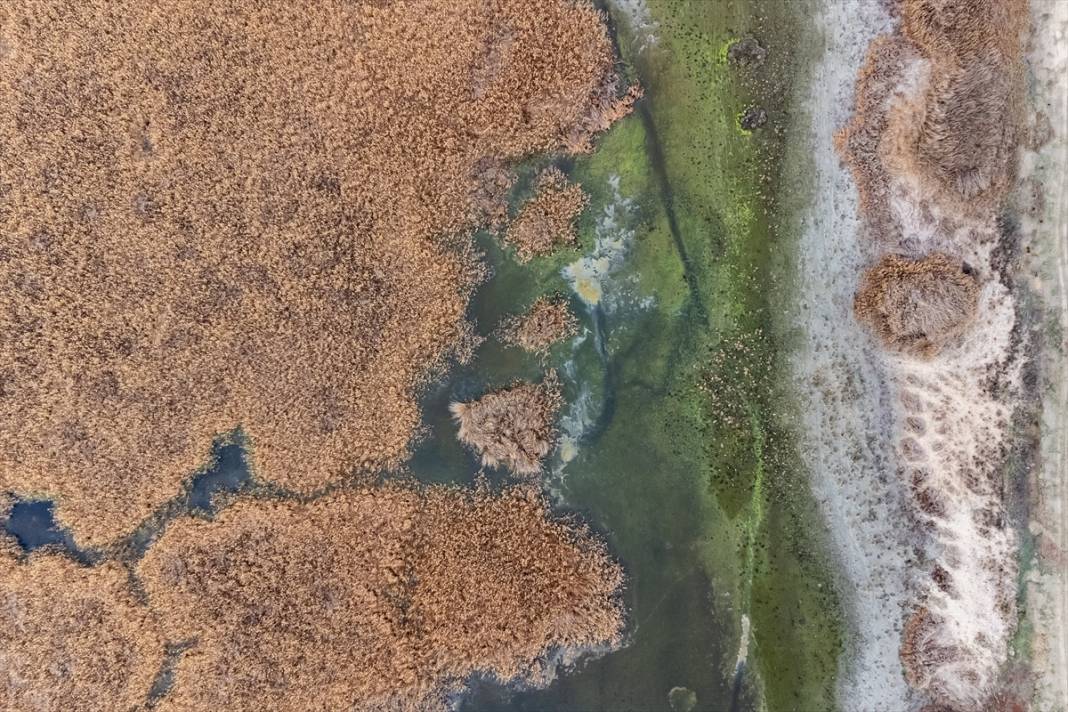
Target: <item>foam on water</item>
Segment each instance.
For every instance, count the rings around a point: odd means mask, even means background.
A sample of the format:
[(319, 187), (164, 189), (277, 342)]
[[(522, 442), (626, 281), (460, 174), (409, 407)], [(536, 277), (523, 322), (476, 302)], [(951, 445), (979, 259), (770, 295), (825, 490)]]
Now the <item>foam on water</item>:
[(658, 41), (657, 33), (659, 29), (659, 25), (651, 16), (649, 9), (645, 0), (613, 0), (612, 5), (624, 16), (635, 39), (638, 52), (643, 52), (648, 48), (656, 45)]
[(595, 228), (595, 242), (590, 252), (563, 268), (562, 273), (576, 294), (589, 306), (601, 305), (609, 313), (627, 301), (628, 294), (623, 280), (615, 279), (625, 263), (635, 236), (635, 230), (631, 225), (636, 207), (633, 200), (622, 195), (620, 191), (620, 179), (617, 174), (608, 178), (613, 197), (598, 217)]

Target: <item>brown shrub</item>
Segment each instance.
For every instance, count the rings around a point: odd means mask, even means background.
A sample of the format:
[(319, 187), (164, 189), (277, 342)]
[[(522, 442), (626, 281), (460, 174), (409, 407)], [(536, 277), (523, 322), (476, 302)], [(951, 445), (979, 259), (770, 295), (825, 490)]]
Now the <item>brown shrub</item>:
[(164, 661), (165, 647), (157, 622), (130, 594), (126, 569), (112, 562), (88, 569), (58, 554), (34, 553), (24, 562), (17, 561), (18, 548), (9, 538), (0, 536), (0, 671), (0, 707), (9, 712), (59, 710), (66, 712), (96, 712), (100, 710), (143, 709), (154, 679)]
[(974, 276), (965, 270), (962, 263), (938, 252), (921, 259), (914, 260), (895, 255), (887, 255), (865, 273), (855, 299), (854, 308), (857, 318), (871, 327), (888, 348), (924, 358), (933, 356), (963, 333), (974, 319), (977, 310), (980, 287)]
[(568, 185), (566, 176), (556, 168), (549, 167), (537, 178), (535, 196), (525, 203), (505, 234), (505, 238), (516, 250), (518, 260), (525, 263), (534, 257), (546, 255), (562, 245), (572, 245), (576, 244), (575, 222), (589, 200), (579, 185)]
[(490, 467), (503, 466), (522, 476), (540, 473), (543, 459), (555, 448), (557, 435), (554, 425), (554, 420), (560, 404), (560, 394), (555, 372), (551, 371), (541, 384), (520, 383), (509, 388), (487, 394), (478, 400), (467, 403), (452, 402), (450, 409), (459, 426), (457, 438), (480, 455), (483, 464)]
[(186, 519), (172, 525), (138, 566), (153, 605), (160, 610), (174, 639), (197, 638), (197, 645), (179, 661), (173, 688), (161, 702), (161, 709), (287, 710), (358, 709), (435, 709), (475, 671), (510, 680), (549, 671), (553, 652), (617, 643), (622, 617), (617, 601), (622, 572), (589, 534), (549, 519), (545, 503), (530, 489), (513, 489), (498, 495), (436, 487), (420, 490), (393, 484), (337, 493), (311, 503), (241, 501), (213, 521)]
[(524, 315), (507, 317), (498, 331), (502, 341), (536, 353), (544, 353), (552, 344), (577, 334), (578, 322), (570, 310), (567, 300), (560, 296), (539, 298)]
[[(0, 241), (0, 483), (0, 489), (56, 497), (58, 517), (84, 545), (100, 545), (135, 527), (208, 457), (213, 436), (241, 424), (253, 441), (256, 475), (304, 493), (322, 487), (351, 467), (378, 468), (402, 461), (419, 416), (412, 387), (461, 335), (467, 296), (478, 272), (467, 240), (452, 248), (437, 238), (498, 217), (502, 175), (487, 169), (535, 151), (555, 150), (603, 125), (605, 96), (617, 86), (610, 42), (602, 19), (590, 5), (562, 0), (411, 0), (393, 3), (177, 0), (95, 3), (28, 0), (0, 4)], [(569, 223), (583, 202), (576, 187), (545, 199), (551, 224)]]

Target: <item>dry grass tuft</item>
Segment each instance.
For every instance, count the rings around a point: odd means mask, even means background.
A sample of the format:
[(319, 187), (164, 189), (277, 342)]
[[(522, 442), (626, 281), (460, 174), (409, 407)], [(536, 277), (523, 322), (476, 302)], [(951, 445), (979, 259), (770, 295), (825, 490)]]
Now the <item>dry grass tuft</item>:
[(886, 255), (864, 274), (854, 305), (857, 318), (871, 327), (888, 348), (929, 359), (961, 335), (976, 317), (980, 287), (978, 281), (960, 262), (940, 253), (935, 253), (922, 259), (913, 260), (895, 255)]
[(966, 61), (985, 55), (993, 50), (1008, 58), (1020, 51), (1020, 33), (1025, 29), (1028, 18), (1028, 0), (900, 0), (900, 11), (905, 34), (930, 54), (937, 54)]
[(912, 40), (931, 63), (931, 75), (923, 109), (901, 120), (915, 124), (916, 131), (905, 132), (918, 172), (928, 178), (929, 185), (943, 194), (945, 200), (965, 213), (991, 209), (1003, 199), (1015, 177), (1015, 155), (1021, 132), (1024, 91), (1021, 36), (1028, 20), (1027, 0), (988, 0), (979, 2), (959, 0), (904, 0), (901, 9), (905, 36)]
[[(464, 233), (481, 220), (499, 220), (506, 162), (534, 152), (562, 149), (588, 137), (620, 113), (608, 99), (618, 85), (604, 20), (589, 4), (563, 0), (408, 0), (391, 3), (172, 0), (69, 3), (63, 0), (0, 3), (0, 245), (0, 422), (0, 489), (55, 497), (58, 517), (84, 545), (99, 546), (134, 528), (208, 457), (213, 436), (241, 424), (253, 441), (256, 475), (300, 492), (321, 488), (351, 468), (377, 468), (401, 462), (419, 416), (412, 385), (460, 339), (467, 297), (478, 272), (469, 242), (449, 247), (438, 236)], [(528, 212), (517, 233), (530, 250), (560, 238), (583, 203), (579, 188), (561, 188)]]
[(537, 353), (545, 353), (554, 343), (574, 336), (578, 330), (578, 321), (570, 309), (566, 298), (560, 296), (539, 298), (524, 315), (508, 317), (499, 329), (500, 339), (504, 342)]
[(550, 167), (540, 174), (536, 183), (536, 193), (521, 209), (505, 234), (505, 238), (516, 250), (518, 260), (524, 263), (535, 257), (547, 255), (559, 247), (574, 245), (577, 241), (575, 222), (588, 203), (588, 197), (579, 185), (568, 185), (566, 176), (556, 168)]
[(530, 489), (511, 489), (500, 495), (435, 487), (422, 490), (388, 485), (338, 493), (311, 503), (242, 501), (212, 521), (185, 519), (171, 526), (138, 567), (152, 603), (166, 617), (172, 638), (199, 640), (178, 664), (174, 687), (159, 705), (163, 709), (287, 710), (358, 709), (426, 710), (444, 707), (443, 698), (477, 671), (508, 680), (546, 673), (554, 652), (618, 644), (622, 615), (617, 601), (622, 571), (587, 533), (550, 520), (545, 503)]
[(17, 561), (18, 547), (9, 538), (0, 536), (0, 669), (0, 707), (9, 712), (60, 710), (67, 712), (143, 709), (153, 682), (164, 660), (165, 646), (158, 624), (145, 608), (137, 603), (129, 591), (127, 570), (112, 562), (88, 569), (58, 554), (34, 553), (24, 562)]
[(449, 408), (459, 426), (458, 439), (475, 450), (485, 466), (494, 467), (503, 466), (520, 475), (535, 475), (541, 471), (542, 462), (555, 446), (557, 438), (554, 422), (561, 400), (560, 391), (555, 372), (551, 370), (541, 384), (523, 383), (485, 395), (478, 400), (467, 403), (452, 403)]

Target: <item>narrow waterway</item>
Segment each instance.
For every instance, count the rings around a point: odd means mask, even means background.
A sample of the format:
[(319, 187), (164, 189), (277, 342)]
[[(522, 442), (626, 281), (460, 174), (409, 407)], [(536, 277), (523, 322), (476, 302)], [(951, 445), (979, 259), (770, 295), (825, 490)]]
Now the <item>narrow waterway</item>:
[[(476, 459), (454, 442), (448, 402), (469, 399), (519, 378), (537, 380), (548, 367), (556, 368), (564, 385), (563, 444), (551, 463), (548, 486), (562, 512), (576, 512), (604, 537), (627, 571), (628, 638), (622, 649), (564, 665), (556, 679), (544, 689), (525, 690), (479, 679), (460, 705), (465, 710), (683, 710), (830, 709), (839, 657), (836, 611), (817, 542), (823, 539), (803, 513), (808, 492), (782, 421), (784, 389), (763, 389), (760, 363), (775, 361), (772, 318), (776, 291), (763, 281), (771, 252), (764, 191), (752, 187), (765, 141), (738, 130), (736, 117), (749, 102), (726, 58), (726, 47), (752, 27), (787, 63), (795, 54), (742, 3), (694, 6), (655, 1), (611, 6), (621, 53), (646, 94), (634, 113), (606, 135), (594, 155), (564, 166), (592, 197), (582, 224), (582, 250), (520, 267), (488, 236), (479, 240), (495, 275), (474, 297), (470, 314), (487, 340), (471, 364), (458, 368), (428, 392), (422, 404), (429, 434), (410, 464), (421, 480), (469, 482), (480, 475)], [(577, 338), (554, 349), (545, 363), (494, 342), (491, 333), (504, 315), (521, 312), (540, 294), (567, 293), (583, 327)], [(716, 424), (702, 379), (716, 368), (737, 381), (713, 401), (742, 414), (740, 429)], [(769, 97), (762, 100), (784, 131), (790, 112)], [(506, 481), (505, 474), (481, 472), (492, 484)], [(629, 24), (637, 13), (641, 33)]]

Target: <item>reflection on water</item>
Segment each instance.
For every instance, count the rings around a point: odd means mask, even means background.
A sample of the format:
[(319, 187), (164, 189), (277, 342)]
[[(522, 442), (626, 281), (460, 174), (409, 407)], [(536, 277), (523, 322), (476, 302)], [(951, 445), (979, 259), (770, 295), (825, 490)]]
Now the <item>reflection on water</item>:
[(214, 508), (213, 502), (217, 494), (238, 492), (250, 483), (250, 475), (241, 438), (234, 441), (216, 445), (214, 455), (214, 465), (193, 479), (188, 495), (188, 505), (190, 509), (211, 512)]
[(4, 530), (15, 538), (23, 549), (30, 551), (52, 545), (71, 549), (73, 545), (69, 532), (60, 528), (54, 520), (53, 511), (54, 507), (52, 502), (47, 500), (28, 500), (26, 501), (17, 501), (13, 506), (7, 519), (4, 523)]
[[(246, 456), (246, 440), (239, 430), (218, 439), (214, 445), (210, 464), (192, 478), (184, 491), (163, 506), (125, 539), (117, 543), (117, 549), (125, 558), (139, 558), (167, 523), (177, 517), (193, 513), (204, 515), (213, 513), (219, 504), (219, 495), (238, 493), (250, 487), (252, 482)], [(16, 500), (1, 527), (14, 538), (27, 553), (43, 547), (56, 547), (84, 563), (92, 563), (99, 558), (100, 552), (85, 550), (77, 547), (68, 531), (58, 525), (54, 518), (54, 503), (50, 500)]]

